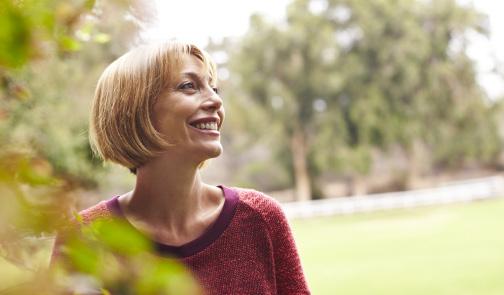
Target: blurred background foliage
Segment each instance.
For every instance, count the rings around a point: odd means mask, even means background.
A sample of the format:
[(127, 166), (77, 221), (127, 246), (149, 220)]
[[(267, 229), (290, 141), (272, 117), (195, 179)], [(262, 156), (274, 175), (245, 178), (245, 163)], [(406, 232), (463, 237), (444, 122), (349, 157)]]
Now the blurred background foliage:
[[(386, 189), (402, 189), (420, 187), (423, 179), (437, 174), (480, 169), (501, 170), (502, 128), (498, 121), (503, 102), (490, 100), (476, 80), (475, 62), (467, 56), (468, 33), (488, 34), (486, 17), (470, 6), (462, 6), (453, 0), (431, 1), (380, 1), (371, 3), (351, 0), (318, 1), (314, 0), (293, 0), (288, 7), (286, 19), (280, 23), (274, 23), (259, 15), (252, 16), (249, 30), (245, 37), (210, 47), (230, 54), (222, 65), (230, 71), (224, 88), (233, 130), (228, 130), (232, 141), (244, 141), (237, 134), (250, 134), (248, 145), (269, 145), (270, 155), (261, 168), (257, 167), (248, 174), (265, 174), (264, 179), (279, 180), (275, 166), (287, 171), (287, 178), (281, 185), (294, 188), (296, 200), (306, 200), (336, 194), (324, 193), (323, 186), (330, 181), (344, 180), (347, 184), (346, 195)], [(384, 175), (391, 176), (380, 184), (383, 188), (374, 188), (366, 182)], [(270, 189), (278, 189), (278, 183), (266, 183)]]
[(118, 222), (85, 224), (80, 225), (83, 229), (78, 237), (71, 235), (65, 236), (66, 245), (62, 250), (68, 264), (56, 263), (51, 272), (47, 272), (49, 254), (52, 248), (54, 233), (68, 228), (68, 220), (78, 216), (74, 213), (79, 204), (79, 191), (97, 189), (100, 180), (109, 172), (93, 155), (89, 147), (87, 131), (88, 109), (97, 79), (105, 67), (135, 43), (141, 27), (147, 23), (150, 16), (145, 4), (129, 1), (21, 1), (1, 0), (0, 5), (0, 253), (0, 294), (75, 294), (176, 294), (180, 291), (189, 294), (201, 293), (188, 271), (175, 261), (148, 256), (147, 241)]
[[(494, 173), (503, 167), (502, 141), (504, 134), (502, 100), (490, 100), (476, 80), (475, 63), (467, 55), (468, 33), (488, 34), (486, 17), (470, 6), (464, 6), (453, 0), (428, 1), (390, 0), (367, 2), (355, 0), (292, 0), (287, 8), (286, 19), (275, 23), (260, 15), (251, 16), (249, 30), (243, 37), (209, 42), (207, 49), (218, 63), (227, 116), (223, 140), (226, 152), (202, 171), (209, 181), (254, 187), (285, 200), (304, 200), (429, 186), (442, 175), (451, 178), (469, 174)], [(143, 41), (140, 35), (157, 13), (148, 1), (64, 1), (52, 0), (30, 1), (0, 0), (0, 255), (0, 290), (26, 281), (48, 294), (56, 293), (44, 274), (53, 233), (64, 225), (76, 209), (85, 207), (111, 195), (130, 189), (134, 179), (126, 169), (104, 164), (91, 153), (87, 137), (88, 111), (97, 79), (105, 67), (129, 48)], [(84, 284), (114, 289), (118, 281), (88, 282), (104, 259), (116, 261), (116, 256), (97, 255), (85, 250), (94, 245), (98, 230), (90, 230), (90, 236), (82, 240), (75, 263), (82, 269)], [(139, 282), (137, 286), (156, 286), (169, 293), (174, 273), (191, 280), (175, 263), (171, 271), (159, 270), (164, 285), (154, 282)], [(116, 238), (121, 242), (136, 239), (126, 233)], [(157, 262), (144, 257), (145, 267), (155, 267)], [(135, 267), (140, 256), (133, 255), (129, 263)]]

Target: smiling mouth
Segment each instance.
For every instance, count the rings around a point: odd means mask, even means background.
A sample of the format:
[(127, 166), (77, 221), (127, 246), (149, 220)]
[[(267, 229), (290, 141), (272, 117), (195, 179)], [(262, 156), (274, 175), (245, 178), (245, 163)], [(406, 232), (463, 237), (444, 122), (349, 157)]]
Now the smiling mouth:
[(201, 118), (188, 123), (190, 124), (189, 125), (194, 128), (203, 131), (209, 131), (218, 132), (220, 129), (220, 122), (219, 118), (213, 117), (207, 117), (205, 118)]
[(192, 126), (198, 129), (203, 130), (211, 130), (218, 131), (218, 126), (217, 122), (210, 122), (206, 123), (202, 123), (190, 124)]

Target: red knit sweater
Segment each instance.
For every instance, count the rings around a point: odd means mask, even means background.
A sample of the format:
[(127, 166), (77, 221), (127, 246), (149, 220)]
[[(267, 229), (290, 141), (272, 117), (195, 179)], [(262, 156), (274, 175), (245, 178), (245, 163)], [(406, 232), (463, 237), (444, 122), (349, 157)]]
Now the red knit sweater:
[[(155, 245), (159, 255), (176, 256), (191, 270), (208, 294), (310, 294), (303, 272), (298, 254), (290, 228), (278, 202), (264, 194), (253, 190), (221, 187), (225, 197), (225, 202), (222, 211), (214, 224), (198, 238), (182, 246), (171, 246), (152, 241)], [(98, 218), (123, 216), (116, 197), (107, 201), (102, 202), (81, 212), (82, 219), (86, 223)]]

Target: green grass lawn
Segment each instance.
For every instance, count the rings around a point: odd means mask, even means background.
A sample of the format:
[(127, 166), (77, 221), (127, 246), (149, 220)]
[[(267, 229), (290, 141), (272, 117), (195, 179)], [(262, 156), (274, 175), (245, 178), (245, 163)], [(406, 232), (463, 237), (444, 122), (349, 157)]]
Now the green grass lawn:
[[(315, 295), (332, 294), (371, 295), (388, 294), (471, 295), (504, 295), (504, 199), (473, 203), (406, 210), (397, 210), (382, 212), (293, 221), (292, 225), (310, 287)], [(13, 285), (17, 282), (22, 281), (26, 274), (11, 267), (0, 258), (0, 289)], [(50, 249), (49, 243), (46, 252), (43, 257), (48, 256)]]
[(292, 226), (308, 281), (313, 294), (373, 294), (407, 294), (500, 295), (504, 294), (504, 199), (498, 199), (475, 203), (382, 212), (292, 221)]

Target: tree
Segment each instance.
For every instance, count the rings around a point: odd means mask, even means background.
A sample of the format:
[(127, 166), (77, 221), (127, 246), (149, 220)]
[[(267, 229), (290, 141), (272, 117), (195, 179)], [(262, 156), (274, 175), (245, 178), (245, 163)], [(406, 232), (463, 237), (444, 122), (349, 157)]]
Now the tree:
[[(339, 171), (355, 178), (367, 173), (371, 166), (373, 149), (385, 150), (393, 146), (401, 146), (410, 157), (410, 178), (418, 174), (418, 151), (422, 149), (433, 155), (430, 166), (463, 165), (468, 162), (487, 163), (496, 156), (500, 147), (494, 121), (488, 119), (490, 112), (480, 88), (476, 82), (473, 62), (466, 56), (467, 32), (471, 30), (484, 33), (484, 18), (470, 7), (464, 7), (451, 0), (437, 1), (392, 0), (369, 3), (354, 0), (295, 0), (288, 7), (286, 20), (279, 24), (271, 24), (258, 15), (251, 17), (251, 27), (230, 62), (233, 76), (240, 77), (239, 89), (266, 112), (271, 123), (282, 126), (284, 138), (290, 152), (298, 201), (311, 198), (311, 183), (316, 177), (313, 171)], [(456, 138), (463, 138), (464, 145), (456, 144)]]
[(330, 43), (331, 28), (312, 14), (295, 14), (300, 11), (291, 6), (287, 29), (277, 28), (266, 22), (259, 16), (251, 17), (251, 31), (242, 42), (240, 50), (231, 62), (231, 67), (241, 78), (243, 88), (249, 96), (259, 103), (269, 114), (272, 124), (280, 124), (286, 139), (289, 143), (289, 149), (291, 153), (295, 179), (297, 200), (308, 200), (311, 196), (311, 183), (307, 160), (310, 146), (310, 130), (313, 126), (315, 116), (313, 105), (316, 101), (320, 101), (326, 95), (327, 76), (332, 74), (327, 62), (319, 58), (321, 53)]
[[(8, 79), (17, 87), (21, 89), (23, 97), (19, 99), (6, 98), (3, 110), (7, 115), (0, 123), (0, 135), (3, 140), (18, 149), (30, 150), (48, 160), (55, 174), (71, 186), (89, 188), (96, 187), (98, 181), (106, 171), (99, 160), (93, 155), (89, 146), (87, 132), (89, 107), (98, 77), (106, 66), (125, 51), (136, 40), (140, 28), (138, 17), (123, 20), (123, 16), (126, 12), (122, 5), (112, 2), (104, 2), (97, 5), (84, 16), (80, 17), (80, 23), (75, 25), (74, 34), (68, 36), (72, 45), (71, 50), (55, 49), (53, 43), (47, 42), (39, 46), (46, 49), (38, 53), (39, 57), (15, 71), (10, 71)], [(68, 4), (59, 10), (69, 9)], [(36, 10), (32, 15), (38, 15)]]
[[(410, 182), (421, 172), (420, 165), (428, 166), (422, 172), (428, 172), (429, 166), (459, 168), (470, 162), (482, 164), (490, 163), (500, 148), (495, 124), (483, 92), (476, 82), (474, 64), (466, 55), (467, 31), (486, 32), (484, 17), (469, 7), (462, 7), (453, 0), (427, 2), (409, 1), (394, 1), (374, 3), (365, 6), (357, 1), (335, 1), (329, 4), (329, 9), (347, 9), (351, 15), (342, 23), (334, 23), (335, 28), (343, 26), (342, 31), (355, 30), (359, 33), (341, 60), (341, 68), (350, 69), (342, 93), (349, 98), (347, 126), (354, 126), (355, 133), (351, 141), (385, 148), (395, 144), (405, 149), (410, 159), (408, 177)], [(431, 156), (430, 163), (419, 163), (419, 154), (423, 148)], [(461, 121), (472, 123), (462, 126)], [(464, 139), (464, 144), (460, 144), (460, 139)], [(360, 72), (351, 69), (365, 70)]]

